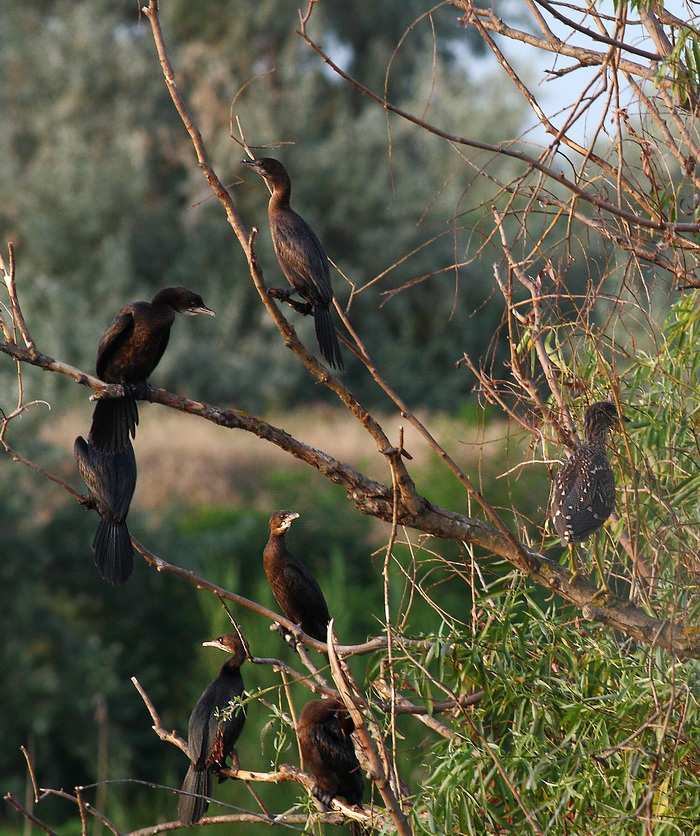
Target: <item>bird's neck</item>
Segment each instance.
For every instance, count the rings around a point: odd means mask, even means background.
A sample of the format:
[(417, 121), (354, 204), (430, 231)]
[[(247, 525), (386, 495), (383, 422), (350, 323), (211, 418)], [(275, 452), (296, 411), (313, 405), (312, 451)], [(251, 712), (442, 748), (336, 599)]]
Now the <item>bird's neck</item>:
[(280, 531), (270, 530), (270, 541), (277, 543), (284, 543), (285, 537), (285, 531)]
[(173, 322), (175, 318), (175, 309), (167, 301), (161, 300), (155, 301), (155, 297), (151, 305), (148, 315), (148, 320), (152, 327), (169, 327)]
[(269, 205), (270, 212), (277, 209), (289, 208), (290, 204), (291, 190), (291, 183), (288, 179), (274, 183), (273, 192), (270, 198)]
[(586, 443), (590, 446), (600, 446), (604, 447), (606, 442), (606, 437), (607, 427), (594, 425), (586, 428)]
[(222, 666), (220, 670), (220, 676), (229, 680), (238, 679), (242, 680), (240, 669), (240, 662), (234, 657), (230, 657)]
[(164, 289), (155, 294), (150, 304), (157, 307), (165, 307), (172, 308), (173, 297), (169, 289)]

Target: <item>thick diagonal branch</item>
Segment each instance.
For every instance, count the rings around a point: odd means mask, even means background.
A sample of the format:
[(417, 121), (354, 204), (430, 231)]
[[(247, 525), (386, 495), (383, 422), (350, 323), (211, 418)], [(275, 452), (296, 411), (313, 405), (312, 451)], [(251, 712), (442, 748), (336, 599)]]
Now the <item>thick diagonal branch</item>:
[[(586, 617), (614, 627), (644, 643), (659, 646), (682, 656), (700, 658), (700, 631), (689, 625), (654, 618), (632, 603), (613, 597), (596, 606), (596, 587), (582, 576), (572, 582), (569, 570), (527, 547), (512, 536), (508, 537), (494, 526), (434, 504), (419, 495), (418, 510), (406, 507), (399, 497), (397, 516), (399, 524), (445, 539), (471, 543), (500, 556), (524, 571), (530, 578), (554, 591), (580, 608)], [(282, 429), (242, 411), (227, 409), (181, 397), (162, 389), (152, 388), (148, 400), (201, 417), (225, 427), (242, 429), (270, 442), (313, 467), (330, 480), (346, 489), (349, 497), (360, 512), (391, 523), (394, 516), (394, 500), (391, 488), (366, 476), (346, 463), (293, 437)], [(68, 375), (79, 383), (102, 391), (111, 387), (118, 393), (121, 387), (105, 383), (73, 367), (36, 352), (30, 352), (15, 344), (0, 343), (0, 350), (21, 361), (38, 367)], [(527, 566), (523, 566), (523, 552), (527, 555)], [(308, 640), (308, 645), (316, 647), (315, 640)]]

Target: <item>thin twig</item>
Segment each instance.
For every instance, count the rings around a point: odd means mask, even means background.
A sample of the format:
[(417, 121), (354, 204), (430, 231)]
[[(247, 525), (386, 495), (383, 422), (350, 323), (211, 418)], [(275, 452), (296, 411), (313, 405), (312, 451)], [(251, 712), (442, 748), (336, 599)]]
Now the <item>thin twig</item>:
[[(100, 811), (87, 802), (83, 802), (85, 810), (102, 823), (116, 836), (126, 836), (123, 832), (109, 819)], [(79, 806), (81, 805), (77, 797), (63, 790), (42, 787), (40, 790), (42, 797), (50, 795), (68, 800)], [(81, 787), (80, 790), (85, 789), (88, 787)]]
[(503, 144), (497, 145), (453, 134), (437, 127), (392, 104), (383, 97), (375, 93), (340, 68), (303, 30), (297, 32), (331, 69), (357, 89), (387, 110), (424, 129), (455, 144), (463, 145), (521, 161), (567, 189), (573, 195), (602, 210), (642, 228), (689, 234), (700, 232), (700, 224), (692, 223), (680, 223), (658, 219), (650, 219), (637, 215), (584, 190), (562, 173), (554, 170), (528, 154)]
[(4, 797), (5, 801), (16, 810), (27, 820), (35, 824), (50, 836), (60, 836), (57, 833), (31, 813), (24, 808), (18, 800), (14, 797), (13, 793), (9, 792)]
[(148, 710), (153, 722), (153, 728), (159, 738), (176, 746), (184, 752), (189, 758), (189, 752), (187, 742), (178, 735), (175, 731), (169, 732), (164, 728), (157, 712), (150, 699), (138, 681), (136, 677), (131, 677), (131, 682), (137, 690)]
[(359, 692), (348, 670), (342, 668), (338, 654), (339, 649), (335, 643), (333, 631), (333, 618), (328, 624), (328, 654), (332, 675), (344, 703), (352, 719), (370, 767), (370, 778), (376, 786), (395, 825), (399, 836), (412, 836), (412, 828), (401, 806), (400, 800), (395, 793), (383, 764), (375, 742), (370, 734), (362, 714), (354, 703), (354, 698)]
[(35, 344), (28, 331), (21, 309), (16, 291), (15, 262), (14, 248), (12, 244), (8, 244), (9, 262), (9, 270), (5, 269), (4, 263), (0, 264), (0, 270), (4, 275), (4, 280), (7, 287), (11, 302), (13, 320), (20, 332), (27, 348), (31, 351), (35, 351)]
[(33, 767), (28, 752), (24, 746), (20, 746), (20, 750), (21, 750), (25, 758), (29, 773), (34, 793), (34, 802), (37, 803), (39, 802), (39, 796), (38, 787)]

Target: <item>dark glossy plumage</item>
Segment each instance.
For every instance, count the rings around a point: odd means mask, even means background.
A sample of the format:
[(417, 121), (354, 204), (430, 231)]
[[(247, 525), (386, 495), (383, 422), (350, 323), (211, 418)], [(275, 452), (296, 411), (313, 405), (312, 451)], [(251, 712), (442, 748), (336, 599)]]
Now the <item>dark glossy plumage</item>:
[[(182, 287), (171, 287), (159, 291), (151, 302), (137, 301), (125, 306), (106, 330), (99, 344), (96, 367), (97, 376), (106, 382), (135, 384), (144, 382), (158, 364), (167, 346), (175, 313), (215, 315), (213, 311), (206, 307), (199, 295)], [(122, 398), (106, 398), (98, 400), (94, 411), (90, 436), (91, 442), (100, 452), (116, 452), (126, 446), (130, 435), (134, 437), (139, 418), (135, 398), (129, 395)]]
[(179, 795), (178, 820), (184, 825), (194, 824), (207, 812), (209, 801), (205, 799), (211, 795), (211, 774), (226, 765), (226, 760), (232, 753), (245, 724), (245, 711), (239, 707), (227, 721), (217, 715), (229, 706), (230, 702), (244, 693), (244, 683), (239, 669), (247, 656), (238, 635), (226, 634), (212, 641), (204, 642), (202, 646), (213, 646), (232, 654), (222, 667), (216, 679), (212, 681), (199, 698), (190, 716), (188, 734), (188, 749), (191, 762), (181, 788), (184, 794)]
[(130, 442), (117, 453), (103, 453), (95, 449), (90, 442), (79, 436), (74, 442), (74, 452), (80, 474), (89, 489), (86, 506), (95, 508), (101, 518), (92, 545), (95, 563), (102, 577), (113, 584), (120, 585), (127, 581), (133, 571), (133, 550), (126, 520), (136, 483), (137, 471), (133, 448)]
[(300, 625), (303, 631), (314, 638), (325, 642), (327, 638), (327, 626), (330, 618), (325, 598), (319, 585), (310, 571), (286, 546), (285, 535), (294, 520), (300, 515), (291, 511), (279, 510), (269, 520), (270, 536), (263, 552), (264, 569), (276, 600), (283, 614), (291, 621)]
[(351, 737), (354, 726), (345, 706), (335, 698), (309, 701), (303, 708), (297, 723), (297, 735), (305, 769), (314, 776), (317, 786), (315, 796), (327, 806), (334, 797), (339, 796), (352, 805), (360, 805), (363, 798), (364, 784), (360, 767), (355, 753)]
[(310, 305), (313, 312), (316, 335), (322, 355), (331, 366), (342, 370), (344, 366), (338, 341), (330, 310), (333, 299), (328, 258), (322, 244), (310, 226), (290, 207), (291, 183), (285, 168), (278, 160), (271, 158), (262, 158), (257, 160), (244, 160), (243, 164), (255, 171), (268, 181), (273, 189), (268, 206), (270, 230), (274, 248), (282, 270), (294, 290)]
[(554, 482), (551, 507), (552, 520), (561, 539), (565, 543), (584, 541), (603, 525), (615, 508), (615, 483), (613, 471), (607, 456), (605, 444), (607, 429), (619, 425), (621, 420), (629, 420), (618, 414), (615, 404), (607, 400), (592, 404), (586, 412), (584, 426), (584, 442), (571, 456), (558, 473)]

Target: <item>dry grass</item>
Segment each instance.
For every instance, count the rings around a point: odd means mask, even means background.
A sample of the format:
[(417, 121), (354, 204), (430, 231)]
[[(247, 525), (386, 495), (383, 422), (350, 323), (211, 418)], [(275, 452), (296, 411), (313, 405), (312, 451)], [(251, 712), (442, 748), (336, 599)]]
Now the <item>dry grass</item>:
[[(308, 469), (307, 465), (294, 459), (273, 445), (243, 431), (228, 430), (202, 420), (154, 405), (142, 405), (140, 409), (140, 423), (135, 444), (139, 473), (135, 502), (143, 509), (162, 509), (178, 499), (190, 504), (205, 503), (229, 504), (239, 499), (242, 488), (254, 485), (262, 471), (278, 469)], [(293, 436), (336, 457), (379, 481), (390, 480), (387, 463), (361, 425), (344, 410), (316, 408), (265, 416), (270, 423), (283, 428)], [(506, 434), (506, 424), (494, 421), (485, 432), (465, 428), (460, 422), (440, 416), (421, 416), (427, 425), (469, 471), (501, 451), (501, 441)], [(415, 430), (397, 417), (380, 417), (380, 422), (390, 439), (397, 442), (399, 424), (405, 425), (404, 447), (414, 456), (410, 466), (413, 471), (425, 467), (435, 456)], [(42, 440), (65, 449), (71, 457), (75, 435), (88, 433), (84, 418), (68, 414), (42, 427)]]

